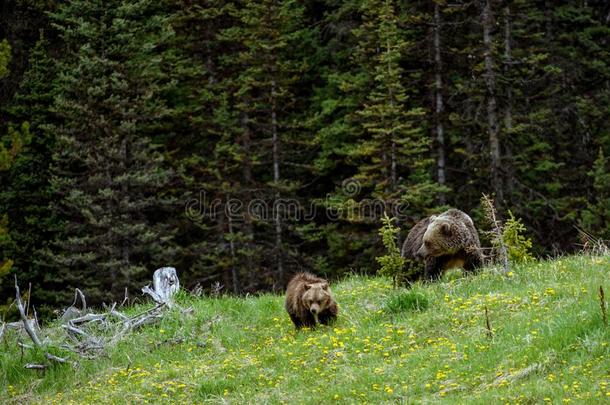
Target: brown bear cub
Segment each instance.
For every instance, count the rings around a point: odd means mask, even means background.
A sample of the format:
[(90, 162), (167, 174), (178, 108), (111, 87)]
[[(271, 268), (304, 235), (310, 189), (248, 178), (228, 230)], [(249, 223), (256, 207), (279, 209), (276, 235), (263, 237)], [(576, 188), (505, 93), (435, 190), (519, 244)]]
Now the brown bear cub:
[(431, 216), (420, 221), (411, 229), (403, 245), (401, 254), (403, 258), (415, 260), (424, 264), (424, 279), (431, 280), (439, 278), (445, 270), (456, 267), (462, 267), (467, 271), (471, 271), (483, 265), (483, 258), (478, 233), (471, 218), (465, 213), (456, 209), (450, 209), (437, 216)]
[(285, 307), (296, 328), (307, 327), (315, 327), (317, 323), (325, 325), (336, 319), (338, 312), (338, 307), (331, 294), (330, 288), (327, 280), (320, 278), (310, 273), (304, 272), (295, 275), (290, 281), (287, 286)]

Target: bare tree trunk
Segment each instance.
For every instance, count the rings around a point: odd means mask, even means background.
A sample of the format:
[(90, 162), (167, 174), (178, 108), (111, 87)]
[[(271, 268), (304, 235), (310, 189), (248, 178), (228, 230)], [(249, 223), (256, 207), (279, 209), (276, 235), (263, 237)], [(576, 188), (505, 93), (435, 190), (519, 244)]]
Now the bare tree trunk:
[(271, 82), (271, 113), (273, 156), (273, 177), (276, 189), (275, 198), (276, 204), (274, 204), (275, 234), (275, 250), (276, 256), (279, 287), (283, 287), (284, 281), (284, 273), (282, 253), (282, 230), (281, 215), (279, 211), (279, 206), (277, 203), (280, 197), (279, 189), (280, 173), (280, 166), (279, 168), (280, 158), (279, 156), (280, 152), (280, 143), (278, 135), (276, 96), (276, 82), (274, 78)]
[[(505, 49), (504, 58), (505, 59), (504, 70), (505, 77), (508, 78), (512, 65), (512, 25), (510, 5), (507, 5), (504, 10), (504, 15), (505, 19), (504, 24)], [(513, 120), (512, 113), (513, 103), (512, 80), (509, 80), (506, 89), (506, 103), (504, 115), (504, 121), (505, 133), (507, 137), (511, 134), (513, 126)], [(512, 168), (512, 164), (509, 164), (509, 175), (506, 176), (505, 181), (506, 193), (510, 196), (514, 187), (514, 174)], [(512, 163), (512, 153), (508, 145), (505, 142), (505, 155), (508, 161)]]
[(545, 32), (545, 38), (547, 42), (547, 45), (550, 45), (550, 43), (552, 36), (552, 11), (554, 7), (551, 0), (545, 0), (544, 5)]
[(228, 220), (228, 226), (230, 235), (230, 239), (229, 244), (232, 261), (231, 268), (231, 275), (232, 289), (234, 294), (237, 294), (239, 291), (239, 283), (236, 265), (237, 263), (237, 258), (236, 254), (234, 238), (233, 221), (229, 215)]
[[(507, 74), (510, 69), (512, 62), (511, 35), (511, 14), (510, 7), (506, 6), (504, 10), (505, 16), (504, 34), (505, 34), (505, 71)], [(512, 129), (512, 104), (513, 100), (511, 82), (507, 87), (507, 95), (505, 115), (505, 123), (506, 133), (510, 133)]]
[(391, 189), (393, 192), (396, 188), (397, 182), (397, 171), (396, 150), (396, 141), (395, 141), (393, 133), (392, 132), (391, 151)]
[[(243, 190), (243, 206), (245, 207), (244, 214), (244, 235), (246, 239), (245, 245), (247, 254), (252, 254), (251, 243), (254, 239), (252, 221), (248, 207), (252, 199), (251, 190), (253, 178), (252, 173), (252, 163), (250, 158), (251, 152), (251, 134), (249, 124), (249, 117), (247, 112), (244, 112), (242, 116), (242, 128), (243, 132), (242, 139), (243, 156), (242, 165), (242, 173), (244, 185)], [(252, 270), (248, 272), (249, 277), (248, 278), (251, 288), (255, 287), (257, 282), (256, 275)]]
[[(119, 296), (119, 292), (121, 289), (130, 287), (130, 274), (129, 267), (130, 259), (129, 244), (124, 242), (125, 241), (117, 240), (118, 244), (117, 248), (119, 248), (121, 257), (122, 264), (118, 271), (122, 271), (124, 285), (117, 285), (117, 276), (113, 274), (112, 279), (113, 285), (110, 292), (115, 296)], [(121, 142), (121, 162), (120, 167), (123, 174), (129, 166), (128, 157), (128, 151), (127, 136), (125, 136)], [(121, 198), (126, 198), (129, 192), (125, 180), (121, 182)], [(120, 215), (125, 213), (121, 211), (119, 207), (116, 207), (117, 211)], [(113, 270), (114, 273), (117, 270)]]
[(482, 13), (482, 19), (484, 42), (485, 79), (487, 91), (487, 104), (488, 126), (489, 142), (491, 162), (491, 178), (492, 184), (495, 194), (495, 200), (497, 205), (501, 204), (503, 200), (503, 191), (500, 174), (501, 157), (500, 152), (499, 125), (497, 115), (496, 84), (496, 74), (494, 68), (492, 33), (494, 21), (491, 6), (491, 0), (485, 0)]
[[(391, 183), (390, 188), (392, 191), (396, 190), (397, 182), (397, 167), (396, 144), (394, 132), (392, 128), (391, 135), (391, 150), (390, 175)], [(390, 104), (393, 108), (394, 104), (394, 96), (392, 90), (392, 86), (388, 84), (388, 95)], [(391, 76), (391, 63), (388, 57), (388, 78), (392, 77)], [(390, 42), (388, 38), (386, 45), (388, 54), (390, 51)], [(389, 124), (393, 127), (394, 124), (390, 119)]]
[[(442, 120), (442, 115), (444, 110), (444, 106), (442, 90), (442, 65), (440, 37), (441, 23), (441, 16), (439, 3), (435, 3), (434, 12), (434, 21), (433, 28), (434, 34), (433, 38), (434, 54), (435, 76), (434, 94), (435, 102), (434, 117), (437, 146), (437, 178), (439, 185), (446, 186), (446, 174), (445, 167), (446, 163), (445, 154), (445, 147), (444, 128)], [(446, 204), (446, 196), (444, 192), (439, 193), (439, 204)]]
[[(224, 252), (226, 241), (227, 243), (226, 236), (226, 232), (227, 232), (225, 224), (225, 210), (218, 214), (217, 223), (217, 229), (216, 234), (218, 239), (218, 243), (221, 248), (220, 251)], [(222, 276), (222, 286), (225, 287), (231, 285), (231, 280), (230, 273), (224, 270), (221, 276)], [(233, 263), (233, 267), (235, 264), (235, 259), (236, 258), (232, 257)], [(230, 228), (229, 231), (230, 234)]]

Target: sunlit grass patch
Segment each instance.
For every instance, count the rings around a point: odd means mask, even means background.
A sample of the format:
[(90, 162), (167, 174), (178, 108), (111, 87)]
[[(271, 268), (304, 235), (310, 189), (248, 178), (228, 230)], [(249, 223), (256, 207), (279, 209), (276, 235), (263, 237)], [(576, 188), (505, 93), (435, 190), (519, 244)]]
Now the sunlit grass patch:
[(430, 304), (428, 297), (421, 289), (412, 289), (407, 291), (400, 291), (390, 295), (385, 304), (385, 308), (391, 313), (398, 313), (412, 311), (423, 311), (427, 309)]
[[(326, 403), (542, 403), (602, 403), (610, 401), (610, 370), (607, 365), (610, 357), (610, 329), (602, 325), (598, 294), (600, 284), (609, 291), (610, 260), (606, 257), (575, 256), (511, 266), (512, 275), (504, 275), (495, 269), (483, 269), (480, 273), (414, 286), (411, 290), (393, 289), (390, 278), (351, 276), (331, 286), (341, 309), (336, 324), (296, 331), (283, 307), (283, 296), (267, 294), (253, 297), (196, 298), (183, 294), (179, 305), (194, 307), (192, 316), (173, 311), (158, 324), (146, 326), (110, 351), (107, 357), (82, 362), (78, 368), (55, 366), (43, 374), (22, 369), (25, 362), (41, 361), (35, 352), (25, 351), (24, 358), (10, 339), (0, 351), (0, 403), (226, 403), (313, 404)], [(486, 311), (491, 331), (486, 326)]]

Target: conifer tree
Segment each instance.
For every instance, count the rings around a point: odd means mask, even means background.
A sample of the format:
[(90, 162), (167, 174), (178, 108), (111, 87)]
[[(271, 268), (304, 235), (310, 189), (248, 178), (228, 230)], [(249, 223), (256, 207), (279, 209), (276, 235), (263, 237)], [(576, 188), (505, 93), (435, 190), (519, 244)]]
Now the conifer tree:
[(53, 193), (50, 186), (50, 174), (49, 167), (53, 142), (53, 134), (47, 130), (47, 125), (53, 122), (50, 108), (53, 102), (53, 84), (56, 77), (55, 62), (48, 55), (50, 44), (42, 32), (39, 40), (30, 53), (28, 70), (24, 74), (22, 82), (13, 102), (7, 110), (11, 121), (27, 123), (30, 141), (16, 157), (13, 165), (2, 177), (3, 188), (0, 192), (0, 200), (6, 211), (11, 225), (10, 230), (11, 238), (14, 242), (8, 251), (15, 262), (15, 268), (23, 282), (33, 282), (33, 287), (41, 291), (35, 298), (42, 302), (53, 304), (53, 294), (46, 295), (43, 274), (37, 261), (41, 259), (39, 252), (54, 236), (57, 229), (56, 216), (51, 208)]
[(169, 191), (182, 203), (181, 211), (169, 220), (176, 231), (176, 244), (180, 246), (176, 256), (175, 266), (179, 269), (181, 280), (189, 280), (188, 287), (200, 284), (206, 286), (218, 282), (236, 294), (240, 289), (234, 289), (230, 271), (232, 265), (225, 235), (222, 208), (214, 207), (215, 217), (209, 212), (211, 202), (223, 198), (219, 191), (222, 181), (223, 164), (214, 150), (228, 147), (221, 138), (221, 132), (215, 120), (215, 114), (223, 103), (216, 90), (225, 73), (219, 66), (220, 59), (227, 50), (224, 43), (217, 39), (218, 30), (233, 23), (225, 9), (226, 1), (174, 1), (163, 3), (164, 10), (175, 33), (165, 45), (172, 51), (164, 56), (167, 74), (175, 84), (166, 95), (167, 106), (173, 111), (155, 138), (169, 149), (172, 157), (171, 165), (178, 173)]
[[(345, 41), (351, 52), (340, 68), (328, 76), (328, 89), (336, 92), (324, 101), (321, 117), (327, 114), (327, 108), (339, 118), (319, 131), (322, 153), (320, 163), (329, 162), (325, 155), (331, 153), (339, 156), (329, 167), (341, 167), (342, 178), (337, 181), (339, 186), (324, 202), (326, 207), (343, 213), (339, 222), (321, 225), (334, 260), (357, 259), (369, 269), (379, 247), (375, 233), (370, 232), (367, 224), (376, 220), (381, 213), (377, 204), (384, 200), (387, 209), (401, 206), (402, 221), (405, 214), (414, 214), (432, 206), (439, 189), (431, 180), (432, 161), (430, 155), (430, 139), (426, 135), (426, 117), (417, 90), (405, 87), (405, 83), (418, 82), (421, 75), (420, 64), (412, 63), (415, 45), (412, 39), (416, 31), (405, 22), (409, 14), (403, 11), (396, 2), (381, 0), (362, 3), (357, 8), (352, 2), (341, 6), (336, 13), (354, 25)], [(404, 65), (412, 66), (411, 72), (405, 72)]]
[[(447, 182), (446, 165), (446, 154), (447, 150), (446, 145), (445, 134), (444, 113), (445, 109), (444, 105), (443, 80), (443, 56), (442, 51), (444, 44), (442, 43), (443, 25), (443, 14), (441, 6), (438, 2), (434, 2), (434, 6), (432, 22), (432, 52), (434, 56), (434, 79), (433, 92), (434, 102), (433, 111), (434, 131), (436, 147), (436, 158), (437, 174), (436, 178), (440, 187), (445, 187)], [(446, 199), (445, 190), (442, 190), (439, 194), (438, 202), (445, 205)]]
[(594, 201), (588, 202), (587, 207), (582, 213), (581, 224), (585, 231), (608, 244), (610, 240), (610, 159), (605, 156), (602, 149), (600, 147), (598, 157), (595, 161), (592, 169), (588, 174), (593, 180), (593, 188), (595, 191)]
[[(222, 122), (227, 134), (237, 137), (240, 147), (232, 151), (234, 159), (239, 159), (242, 172), (241, 186), (246, 190), (259, 189), (258, 196), (268, 202), (265, 220), (255, 223), (244, 217), (243, 230), (245, 239), (254, 239), (258, 231), (262, 236), (257, 238), (259, 244), (267, 243), (272, 254), (264, 258), (266, 263), (263, 267), (274, 270), (273, 285), (280, 289), (286, 281), (286, 262), (290, 250), (285, 241), (287, 227), (284, 221), (280, 200), (291, 196), (295, 188), (296, 181), (283, 174), (283, 167), (289, 147), (296, 132), (289, 119), (294, 100), (293, 88), (299, 69), (299, 63), (289, 57), (290, 47), (296, 45), (300, 34), (300, 17), (303, 8), (295, 2), (279, 2), (275, 0), (249, 0), (227, 9), (237, 24), (222, 31), (220, 35), (221, 39), (237, 46), (234, 53), (228, 54), (223, 64), (235, 74), (222, 90), (225, 100), (233, 99), (236, 109), (223, 115), (230, 120)], [(242, 201), (244, 207), (248, 207), (251, 197), (249, 190)], [(271, 234), (272, 238), (263, 236)]]
[(163, 157), (151, 140), (156, 127), (169, 113), (160, 96), (169, 84), (163, 69), (163, 45), (174, 33), (154, 2), (144, 1), (133, 2), (116, 0), (110, 3), (81, 0), (63, 4), (53, 16), (68, 53), (58, 68), (62, 73), (58, 80), (54, 108), (60, 123), (52, 127), (57, 137), (53, 158), (53, 186), (59, 198), (57, 209), (64, 223), (66, 236), (56, 239), (48, 253), (49, 265), (62, 283), (89, 288), (88, 295), (95, 301), (115, 299), (123, 295), (124, 289), (137, 287), (155, 268), (171, 262), (172, 250), (171, 244), (172, 234), (164, 219), (163, 210), (172, 202), (163, 194), (171, 173), (166, 169)]
[[(434, 201), (470, 212), (478, 224), (482, 212), (477, 207), (481, 192), (496, 192), (496, 201), (519, 217), (533, 234), (533, 250), (546, 253), (578, 249), (576, 224), (598, 237), (607, 238), (607, 167), (610, 150), (610, 70), (610, 32), (607, 2), (477, 0), (473, 2), (368, 0), (354, 1), (317, 0), (312, 2), (262, 0), (90, 1), (59, 2), (10, 0), (0, 16), (0, 157), (0, 272), (11, 267), (25, 283), (32, 280), (36, 298), (55, 304), (71, 286), (88, 287), (95, 300), (121, 295), (123, 285), (136, 283), (140, 271), (172, 261), (188, 288), (199, 282), (204, 289), (217, 281), (234, 294), (280, 286), (290, 272), (305, 268), (332, 277), (348, 269), (374, 271), (381, 246), (376, 231), (381, 210), (366, 203), (387, 199), (408, 206), (397, 222), (403, 236), (415, 219), (439, 210)], [(282, 201), (295, 198), (307, 209), (314, 203), (316, 215), (296, 221), (284, 216)], [(3, 302), (13, 293), (11, 285), (0, 289)], [(258, 205), (258, 212), (247, 211), (252, 202)], [(45, 36), (36, 44), (41, 28)]]
[(8, 65), (10, 61), (11, 51), (10, 46), (5, 38), (4, 40), (0, 41), (0, 79), (6, 76), (9, 72)]
[(418, 162), (430, 142), (423, 132), (422, 127), (418, 125), (424, 114), (423, 109), (411, 106), (403, 81), (405, 76), (401, 64), (409, 45), (405, 38), (405, 32), (400, 29), (398, 16), (392, 0), (369, 1), (363, 13), (363, 23), (354, 33), (359, 42), (354, 62), (364, 67), (365, 73), (369, 79), (367, 96), (358, 110), (356, 119), (362, 127), (363, 138), (349, 151), (349, 157), (360, 163), (356, 177), (373, 190), (372, 196), (387, 199), (408, 193), (409, 179), (410, 174), (416, 174), (421, 171)]
[[(7, 171), (11, 169), (22, 150), (31, 140), (30, 126), (27, 121), (16, 127), (9, 124), (7, 134), (0, 139), (0, 175), (5, 176)], [(12, 237), (9, 227), (9, 219), (6, 210), (6, 205), (2, 204), (2, 212), (0, 216), (0, 247), (2, 251), (0, 255), (0, 279), (9, 273), (14, 263), (14, 255), (12, 254), (15, 247), (15, 242)], [(11, 57), (11, 48), (5, 39), (0, 44), (0, 80), (9, 73), (8, 67)]]

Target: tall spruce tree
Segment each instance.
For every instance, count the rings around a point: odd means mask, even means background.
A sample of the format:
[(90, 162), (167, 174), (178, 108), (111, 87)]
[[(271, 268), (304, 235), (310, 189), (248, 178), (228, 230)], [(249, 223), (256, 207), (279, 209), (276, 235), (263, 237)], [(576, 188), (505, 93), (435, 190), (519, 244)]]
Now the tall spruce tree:
[[(50, 302), (69, 290), (65, 284), (87, 286), (87, 277), (95, 271), (102, 275), (88, 285), (94, 289), (118, 292), (145, 266), (155, 266), (167, 245), (141, 229), (166, 237), (176, 230), (176, 264), (187, 287), (199, 282), (205, 288), (217, 280), (235, 294), (278, 286), (289, 272), (303, 267), (331, 277), (352, 268), (372, 272), (380, 246), (376, 233), (379, 222), (359, 215), (359, 203), (379, 199), (406, 201), (412, 220), (436, 210), (433, 200), (471, 212), (476, 219), (480, 192), (495, 192), (502, 208), (511, 209), (535, 236), (534, 247), (545, 253), (578, 249), (577, 225), (604, 239), (607, 234), (607, 166), (610, 153), (610, 69), (609, 5), (602, 1), (480, 0), (472, 2), (365, 0), (315, 0), (311, 2), (258, 0), (146, 1), (98, 1), (52, 2), (8, 0), (0, 19), (0, 74), (6, 74), (10, 43), (10, 71), (0, 82), (0, 133), (4, 135), (0, 149), (0, 215), (0, 258), (37, 290), (34, 296)], [(283, 216), (281, 201), (287, 198), (317, 204), (315, 217), (296, 222)], [(206, 197), (204, 217), (183, 207)], [(173, 197), (181, 200), (180, 211), (162, 212)], [(221, 203), (232, 199), (239, 212), (228, 215)], [(34, 47), (41, 27), (49, 38)], [(439, 194), (432, 177), (452, 193)], [(10, 286), (0, 290), (3, 301), (13, 294)], [(404, 235), (412, 221), (399, 222)], [(252, 204), (262, 209), (255, 215), (246, 208)], [(42, 259), (35, 251), (48, 246)], [(180, 174), (167, 181), (170, 170)], [(56, 36), (50, 17), (62, 35)], [(160, 160), (159, 151), (172, 158)]]
[(0, 43), (0, 79), (6, 76), (9, 72), (8, 65), (10, 61), (11, 52), (11, 48), (5, 38)]
[[(0, 43), (0, 79), (1, 79), (8, 74), (8, 66), (10, 59), (10, 46), (6, 40), (2, 40)], [(0, 246), (4, 252), (5, 251), (12, 243), (8, 228), (8, 217), (4, 213), (0, 218)], [(5, 253), (0, 256), (0, 279), (9, 272), (13, 264), (13, 260), (7, 257)], [(11, 159), (3, 141), (0, 147), (0, 168), (9, 168)]]
[(588, 201), (586, 209), (582, 211), (581, 216), (580, 223), (586, 232), (607, 245), (610, 240), (610, 159), (605, 156), (602, 149), (600, 148), (598, 156), (593, 165), (592, 169), (588, 174), (593, 180), (593, 187), (595, 192), (592, 201)]
[(353, 117), (354, 122), (363, 129), (359, 132), (363, 135), (348, 151), (348, 158), (358, 164), (357, 174), (353, 177), (369, 190), (372, 197), (390, 201), (401, 199), (410, 204), (412, 210), (428, 205), (433, 198), (430, 175), (431, 159), (425, 155), (429, 150), (430, 140), (425, 134), (425, 129), (423, 125), (425, 111), (408, 96), (404, 83), (408, 76), (402, 67), (407, 51), (414, 45), (407, 41), (411, 34), (401, 27), (399, 11), (393, 0), (368, 1), (363, 8), (363, 21), (360, 27), (353, 31), (359, 43), (354, 55), (354, 64), (363, 68), (363, 74), (368, 78), (366, 83), (367, 95)]
[(110, 2), (80, 0), (63, 4), (52, 17), (65, 45), (66, 56), (58, 68), (62, 72), (58, 80), (54, 108), (60, 123), (52, 127), (58, 139), (53, 156), (53, 184), (59, 200), (56, 208), (64, 223), (66, 236), (54, 241), (54, 245), (48, 252), (50, 275), (62, 284), (84, 287), (93, 301), (116, 299), (126, 290), (139, 286), (154, 268), (172, 262), (172, 230), (168, 228), (162, 214), (171, 202), (163, 193), (171, 173), (166, 169), (163, 157), (151, 140), (156, 128), (169, 112), (160, 96), (169, 84), (163, 69), (163, 46), (174, 33), (154, 2), (144, 0), (135, 2), (115, 0)]
[(163, 3), (175, 34), (166, 45), (171, 51), (166, 58), (167, 72), (175, 84), (167, 94), (168, 107), (172, 109), (171, 118), (167, 120), (163, 131), (154, 138), (168, 148), (172, 158), (171, 164), (178, 173), (170, 190), (182, 204), (181, 211), (167, 221), (176, 229), (176, 244), (181, 247), (177, 253), (175, 265), (179, 269), (181, 277), (188, 289), (198, 284), (207, 287), (217, 281), (236, 293), (230, 274), (231, 262), (223, 227), (222, 210), (217, 207), (217, 216), (210, 215), (210, 202), (221, 197), (218, 187), (221, 182), (222, 161), (216, 158), (215, 148), (227, 145), (221, 140), (219, 127), (215, 121), (215, 113), (223, 103), (215, 90), (226, 73), (218, 67), (219, 61), (224, 52), (228, 51), (217, 37), (220, 28), (232, 25), (232, 20), (224, 10), (226, 1), (172, 1)]
[[(46, 302), (48, 304), (54, 304), (53, 294), (46, 294), (47, 289), (44, 283), (44, 274), (36, 262), (39, 258), (39, 252), (55, 234), (57, 226), (51, 206), (53, 195), (50, 185), (50, 174), (49, 167), (53, 142), (53, 134), (46, 130), (47, 124), (52, 122), (52, 115), (49, 110), (53, 102), (53, 84), (56, 76), (55, 63), (48, 55), (49, 43), (41, 32), (40, 39), (31, 51), (27, 70), (12, 103), (7, 110), (11, 122), (21, 123), (22, 134), (27, 126), (29, 142), (15, 157), (12, 165), (1, 177), (3, 187), (0, 191), (0, 202), (7, 214), (10, 225), (10, 238), (13, 242), (6, 250), (14, 262), (14, 269), (22, 282), (31, 282), (36, 292), (36, 303)], [(12, 284), (10, 283), (4, 287), (12, 291)]]
[[(240, 162), (241, 172), (239, 183), (244, 192), (242, 202), (244, 210), (248, 207), (256, 189), (256, 196), (267, 202), (262, 216), (251, 218), (248, 212), (241, 212), (244, 216), (240, 225), (242, 235), (248, 240), (256, 239), (262, 251), (271, 253), (263, 256), (260, 271), (275, 288), (283, 288), (288, 270), (286, 263), (292, 253), (286, 240), (288, 228), (280, 200), (293, 197), (298, 180), (289, 176), (283, 171), (290, 145), (294, 143), (296, 133), (295, 124), (290, 118), (294, 102), (294, 87), (301, 64), (290, 57), (291, 47), (297, 47), (301, 29), (302, 6), (293, 1), (281, 2), (274, 0), (248, 0), (227, 8), (236, 23), (221, 32), (219, 38), (233, 46), (234, 52), (225, 55), (222, 65), (235, 74), (221, 85), (221, 99), (232, 103), (235, 108), (219, 109), (220, 124), (224, 129), (224, 134), (237, 141), (238, 149), (224, 149)], [(234, 219), (228, 218), (229, 233), (235, 232)]]
[[(321, 153), (317, 164), (333, 169), (342, 167), (337, 189), (324, 201), (325, 207), (339, 213), (339, 220), (322, 225), (333, 265), (338, 266), (349, 257), (350, 264), (369, 269), (379, 247), (377, 235), (370, 231), (371, 224), (377, 224), (384, 201), (386, 208), (405, 207), (400, 213), (413, 215), (432, 205), (438, 191), (431, 179), (430, 139), (426, 135), (426, 116), (420, 100), (421, 95), (416, 89), (408, 88), (405, 84), (419, 81), (421, 65), (410, 63), (415, 44), (412, 40), (415, 32), (405, 21), (407, 15), (398, 3), (392, 0), (366, 1), (358, 5), (347, 3), (338, 8), (336, 14), (328, 17), (334, 26), (354, 25), (345, 41), (351, 52), (346, 55), (342, 66), (327, 76), (327, 93), (319, 117), (323, 118), (331, 111), (334, 115), (334, 121), (319, 130)], [(351, 19), (340, 23), (333, 20), (338, 17)], [(405, 71), (404, 66), (411, 66), (410, 72)], [(328, 46), (338, 46), (331, 41)], [(332, 161), (327, 157), (336, 156)]]
[[(0, 172), (4, 178), (7, 172), (11, 169), (23, 147), (29, 143), (31, 139), (30, 127), (28, 122), (24, 122), (19, 126), (8, 125), (7, 134), (0, 139)], [(15, 243), (9, 230), (9, 220), (5, 203), (1, 204), (2, 208), (0, 212), (0, 249), (3, 251), (0, 255), (0, 280), (9, 273), (14, 263), (12, 252), (15, 246)], [(8, 66), (11, 59), (11, 47), (5, 39), (0, 44), (0, 80), (9, 73)]]

